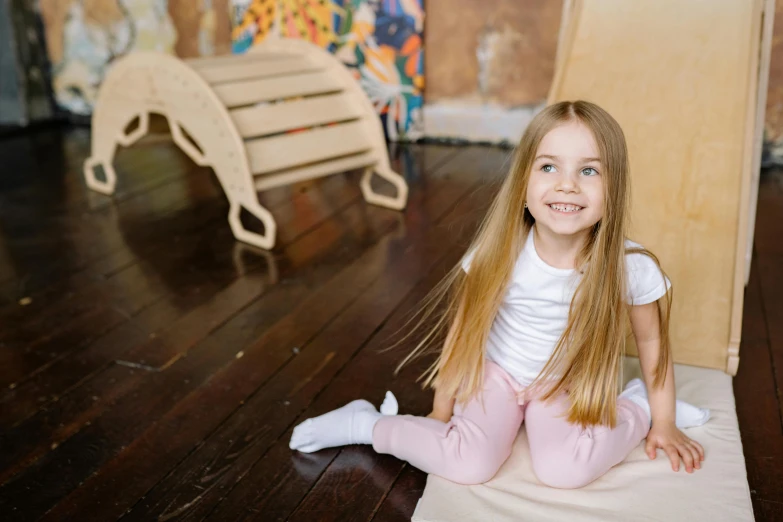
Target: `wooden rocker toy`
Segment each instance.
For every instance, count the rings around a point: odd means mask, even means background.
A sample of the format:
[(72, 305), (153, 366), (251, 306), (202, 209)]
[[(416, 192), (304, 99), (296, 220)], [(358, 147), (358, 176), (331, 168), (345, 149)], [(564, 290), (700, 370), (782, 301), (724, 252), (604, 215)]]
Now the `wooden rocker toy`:
[[(257, 192), (284, 185), (355, 169), (364, 169), (360, 185), (365, 201), (400, 211), (406, 206), (408, 188), (404, 178), (391, 170), (382, 127), (371, 102), (345, 66), (330, 53), (311, 43), (292, 39), (279, 39), (264, 43), (245, 54), (182, 60), (166, 54), (150, 52), (132, 53), (120, 59), (111, 67), (101, 87), (92, 118), (92, 154), (85, 162), (84, 171), (87, 187), (104, 194), (113, 194), (117, 177), (112, 164), (117, 145), (129, 146), (147, 133), (150, 112), (159, 113), (167, 118), (174, 142), (198, 165), (213, 169), (230, 203), (228, 220), (235, 239), (265, 249), (272, 249), (275, 243), (276, 225), (273, 215), (258, 202)], [(245, 229), (239, 219), (242, 206), (264, 224), (263, 235)], [(374, 173), (396, 187), (396, 197), (377, 193), (370, 184)], [(125, 129), (136, 119), (139, 125), (128, 133)], [(103, 180), (95, 176), (98, 168), (104, 172)]]

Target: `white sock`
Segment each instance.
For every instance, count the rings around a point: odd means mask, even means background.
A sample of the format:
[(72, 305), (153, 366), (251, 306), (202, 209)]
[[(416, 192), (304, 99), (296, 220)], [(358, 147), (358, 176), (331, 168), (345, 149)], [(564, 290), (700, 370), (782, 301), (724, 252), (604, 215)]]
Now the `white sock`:
[[(676, 399), (675, 422), (676, 426), (681, 429), (699, 426), (705, 423), (710, 417), (710, 410), (705, 408), (700, 408)], [(619, 397), (631, 400), (642, 408), (651, 420), (651, 412), (645, 385), (642, 380), (637, 378), (630, 381), (626, 386), (624, 390)]]
[(289, 445), (290, 449), (308, 453), (314, 452), (326, 448), (355, 444), (372, 444), (372, 435), (375, 424), (383, 415), (396, 415), (398, 411), (397, 401), (393, 394), (388, 391), (379, 413), (372, 404), (365, 400), (356, 400), (340, 408), (327, 413), (318, 417), (308, 419), (295, 427)]

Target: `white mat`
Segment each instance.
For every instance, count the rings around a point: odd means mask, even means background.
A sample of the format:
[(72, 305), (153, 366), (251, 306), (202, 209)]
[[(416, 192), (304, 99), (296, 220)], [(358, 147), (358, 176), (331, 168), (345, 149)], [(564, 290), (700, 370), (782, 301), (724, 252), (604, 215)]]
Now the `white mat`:
[[(492, 480), (480, 486), (464, 486), (430, 475), (423, 495), (412, 518), (413, 522), (468, 522), (573, 521), (618, 522), (639, 521), (694, 522), (698, 521), (721, 522), (754, 520), (734, 400), (731, 377), (721, 371), (687, 366), (675, 365), (678, 398), (712, 410), (712, 418), (704, 426), (686, 430), (686, 434), (704, 445), (706, 456), (701, 469), (692, 474), (673, 472), (667, 456), (660, 450), (655, 461), (649, 460), (640, 444), (625, 461), (591, 484), (579, 490), (559, 490), (545, 486), (536, 479), (530, 463), (528, 446), (524, 428), (519, 432), (512, 455)], [(638, 360), (627, 359), (625, 380), (639, 376)]]

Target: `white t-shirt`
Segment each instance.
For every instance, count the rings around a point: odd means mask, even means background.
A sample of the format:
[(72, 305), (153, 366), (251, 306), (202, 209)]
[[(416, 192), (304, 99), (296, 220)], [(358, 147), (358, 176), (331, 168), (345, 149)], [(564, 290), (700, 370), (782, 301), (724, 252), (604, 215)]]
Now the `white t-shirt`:
[[(492, 326), (487, 340), (486, 355), (503, 368), (523, 386), (530, 384), (539, 374), (551, 356), (567, 324), (569, 307), (581, 276), (576, 270), (556, 268), (545, 263), (536, 253), (532, 230), (514, 268), (508, 288)], [(648, 255), (628, 253), (625, 257), (628, 280), (626, 302), (638, 305), (654, 302), (667, 293), (671, 285)], [(462, 261), (463, 270), (468, 271), (473, 253), (469, 252)], [(639, 247), (638, 243), (626, 240), (626, 247)]]

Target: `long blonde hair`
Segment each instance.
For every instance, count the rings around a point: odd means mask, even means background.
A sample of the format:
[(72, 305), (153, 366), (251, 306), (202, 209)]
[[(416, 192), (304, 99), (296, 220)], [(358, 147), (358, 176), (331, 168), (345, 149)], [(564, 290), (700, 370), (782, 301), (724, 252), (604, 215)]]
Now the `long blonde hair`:
[[(435, 324), (402, 363), (400, 367), (423, 353), (451, 326), (437, 359), (423, 375), (424, 383), (463, 403), (479, 395), (482, 391), (486, 342), (518, 257), (535, 221), (524, 205), (532, 165), (541, 140), (553, 128), (576, 119), (592, 131), (600, 153), (605, 200), (603, 218), (592, 228), (575, 264), (582, 276), (570, 306), (567, 325), (550, 359), (530, 389), (540, 390), (538, 396), (544, 401), (566, 392), (571, 400), (567, 421), (584, 426), (602, 424), (614, 427), (616, 422), (616, 402), (622, 359), (626, 346), (628, 313), (624, 299), (626, 288), (625, 254), (637, 253), (649, 255), (660, 268), (659, 260), (644, 248), (626, 249), (627, 219), (630, 196), (628, 155), (624, 135), (619, 125), (606, 111), (588, 101), (560, 102), (545, 108), (529, 124), (515, 152), (511, 168), (469, 248), (473, 253), (468, 276), (464, 275), (460, 265), (455, 266), (426, 299), (418, 326), (424, 325), (432, 317), (437, 317)], [(663, 386), (669, 358), (669, 312), (671, 305), (671, 291), (658, 302), (661, 349), (653, 385)], [(437, 314), (438, 306), (446, 301), (445, 313)]]

